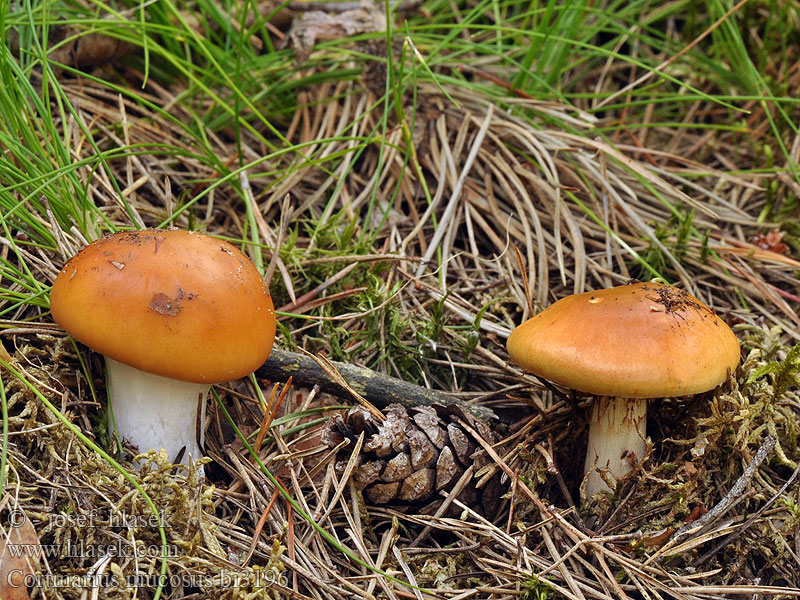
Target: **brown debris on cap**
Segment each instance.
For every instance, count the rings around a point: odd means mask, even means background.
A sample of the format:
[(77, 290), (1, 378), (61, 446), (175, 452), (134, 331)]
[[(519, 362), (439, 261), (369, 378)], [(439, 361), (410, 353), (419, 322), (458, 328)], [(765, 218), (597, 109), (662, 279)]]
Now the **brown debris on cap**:
[(739, 362), (740, 348), (736, 336), (717, 314), (687, 292), (665, 284), (636, 282), (628, 285), (574, 295), (561, 299), (514, 330), (507, 341), (507, 349), (514, 362), (528, 371), (548, 380), (579, 391), (597, 395), (637, 398), (669, 397), (691, 395), (707, 391), (722, 383)]
[(51, 309), (55, 320), (76, 338), (96, 351), (140, 370), (180, 380), (202, 383), (214, 383), (235, 379), (251, 373), (265, 361), (272, 348), (276, 327), (273, 305), (264, 281), (249, 258), (229, 243), (198, 233), (176, 230), (146, 230), (119, 233), (96, 241), (85, 248), (65, 265), (54, 283), (51, 294)]

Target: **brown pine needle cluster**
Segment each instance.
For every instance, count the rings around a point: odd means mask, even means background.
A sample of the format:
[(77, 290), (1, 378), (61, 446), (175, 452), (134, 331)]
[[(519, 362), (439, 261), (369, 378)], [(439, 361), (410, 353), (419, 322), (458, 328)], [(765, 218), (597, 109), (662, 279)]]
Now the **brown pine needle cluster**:
[[(447, 77), (392, 91), (391, 103), (380, 98), (400, 61), (409, 69), (416, 62), (415, 46), (399, 36), (389, 58), (381, 32), (369, 41), (316, 50), (297, 71), (296, 106), (270, 123), (230, 121), (193, 135), (206, 100), (188, 97), (185, 80), (144, 75), (135, 60), (90, 78), (66, 69), (59, 84), (75, 111), (55, 129), (68, 142), (75, 175), (98, 208), (84, 223), (43, 206), (35, 228), (10, 219), (0, 233), (2, 380), (8, 434), (5, 481), (0, 507), (5, 532), (16, 514), (27, 515), (45, 552), (35, 570), (43, 586), (29, 591), (35, 599), (152, 598), (161, 582), (161, 598), (260, 598), (568, 598), (572, 600), (800, 597), (800, 545), (798, 356), (799, 242), (784, 212), (798, 186), (783, 165), (761, 171), (754, 149), (730, 132), (711, 137), (688, 120), (715, 120), (717, 104), (702, 98), (686, 110), (687, 127), (625, 128), (632, 105), (600, 111), (579, 98), (570, 104), (517, 91), (504, 67), (489, 60), (436, 67), (469, 80), (469, 87)], [(313, 354), (334, 379), (337, 360), (435, 391), (444, 404), (436, 408), (386, 408), (344, 416), (360, 391), (325, 394), (299, 374), (292, 385), (259, 377), (218, 386), (209, 401), (203, 469), (176, 465), (157, 451), (140, 471), (132, 467), (134, 448), (115, 448), (107, 436), (102, 358), (71, 340), (51, 319), (43, 297), (65, 260), (111, 227), (166, 226), (199, 229), (241, 245), (268, 276), (279, 319), (278, 347)], [(648, 454), (614, 492), (589, 503), (581, 495), (588, 398), (541, 382), (512, 365), (504, 348), (507, 334), (532, 313), (569, 294), (658, 277), (679, 286), (709, 305), (733, 327), (742, 344), (742, 365), (721, 388), (685, 403), (663, 398), (651, 402)], [(403, 493), (402, 478), (381, 479), (387, 462), (413, 461), (413, 448), (392, 438), (391, 424), (419, 442), (447, 433), (425, 468), (425, 494)], [(437, 486), (435, 464), (459, 439), (464, 442), (454, 477)], [(587, 81), (606, 94), (625, 89), (611, 59)], [(742, 125), (742, 137), (766, 135), (764, 104), (752, 103)], [(26, 287), (11, 275), (28, 269), (42, 292), (36, 301), (16, 302)], [(125, 146), (140, 150), (113, 155), (99, 168), (89, 157)], [(119, 461), (127, 475), (95, 451), (89, 441)], [(795, 156), (800, 139), (794, 132), (783, 142)], [(134, 95), (117, 93), (102, 81), (105, 76)], [(265, 30), (277, 40), (286, 34), (274, 24)], [(201, 138), (213, 148), (215, 161), (204, 154)], [(44, 86), (42, 72), (32, 70), (31, 80)], [(44, 231), (56, 242), (40, 244)]]

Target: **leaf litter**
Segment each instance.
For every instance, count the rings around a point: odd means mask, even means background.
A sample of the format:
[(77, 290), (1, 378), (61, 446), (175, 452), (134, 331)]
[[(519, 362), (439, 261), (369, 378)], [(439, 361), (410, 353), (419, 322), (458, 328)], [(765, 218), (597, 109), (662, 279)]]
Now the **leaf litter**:
[[(201, 482), (196, 467), (176, 467), (154, 452), (151, 465), (131, 473), (162, 512), (166, 545), (139, 494), (118, 471), (77, 440), (20, 379), (3, 373), (9, 432), (4, 508), (29, 515), (41, 548), (56, 548), (36, 569), (59, 580), (34, 592), (34, 598), (149, 598), (166, 555), (167, 597), (429, 598), (526, 597), (686, 599), (799, 595), (800, 537), (797, 364), (797, 261), (774, 233), (782, 224), (761, 221), (767, 174), (728, 174), (724, 139), (710, 161), (697, 160), (694, 133), (655, 131), (661, 150), (613, 143), (592, 134), (597, 119), (573, 106), (521, 97), (498, 97), (487, 88), (422, 83), (402, 100), (404, 122), (389, 114), (384, 135), (362, 146), (357, 140), (382, 129), (378, 97), (386, 70), (366, 69), (367, 80), (333, 80), (306, 86), (286, 128), (286, 139), (304, 146), (305, 156), (341, 157), (312, 163), (290, 153), (247, 169), (253, 205), (261, 216), (267, 257), (283, 238), (273, 296), (299, 314), (304, 293), (323, 285), (309, 321), (282, 315), (282, 344), (352, 361), (492, 408), (500, 417), (492, 426), (500, 441), (490, 446), (476, 431), (474, 440), (491, 460), (476, 477), (501, 477), (505, 491), (498, 509), (487, 515), (449, 496), (430, 506), (369, 504), (351, 476), (359, 459), (352, 448), (322, 445), (319, 418), (347, 400), (292, 388), (254, 461), (233, 429), (233, 422), (250, 441), (261, 430), (265, 409), (247, 381), (220, 386), (206, 425), (208, 482)], [(531, 312), (569, 294), (658, 276), (683, 287), (723, 315), (742, 341), (744, 361), (724, 386), (689, 402), (655, 400), (647, 460), (588, 509), (580, 497), (587, 398), (546, 386), (508, 362), (503, 338)], [(111, 193), (108, 176), (120, 182), (137, 222), (157, 226), (176, 206), (173, 190), (204, 191), (221, 173), (193, 157), (193, 140), (160, 113), (113, 94), (95, 79), (76, 78), (62, 82), (80, 121), (94, 127), (71, 131), (76, 157), (90, 152), (86, 131), (99, 147), (118, 146), (120, 124), (129, 143), (163, 142), (188, 151), (165, 160), (156, 154), (114, 159), (110, 174), (81, 167), (78, 172), (108, 220), (123, 227), (136, 224)], [(69, 419), (106, 448), (103, 367), (98, 357), (72, 344), (40, 307), (20, 304), (2, 323), (2, 341), (28, 382), (50, 398)], [(241, 198), (230, 179), (179, 214), (173, 224), (247, 241)], [(58, 248), (44, 249), (4, 237), (8, 257), (33, 269), (42, 284), (50, 283), (64, 260), (87, 241), (76, 227), (57, 232)], [(175, 100), (181, 91), (150, 83), (144, 92), (155, 107), (173, 106), (178, 119), (189, 117)], [(364, 563), (351, 561), (302, 518), (300, 508)], [(253, 160), (261, 155), (258, 139), (243, 130), (240, 153)], [(236, 146), (219, 138), (219, 156), (236, 157)], [(425, 591), (402, 586), (364, 566), (387, 572)], [(323, 287), (343, 266), (353, 264), (347, 278)], [(511, 247), (517, 245), (524, 260), (527, 287)], [(333, 296), (345, 286), (364, 288), (357, 295)], [(334, 468), (343, 451), (351, 456), (344, 471)], [(258, 463), (274, 473), (290, 504)], [(386, 260), (358, 261), (358, 255), (385, 256)], [(319, 73), (338, 67), (312, 61)], [(86, 575), (107, 577), (84, 586)], [(319, 260), (340, 256), (334, 268)], [(386, 303), (373, 312), (375, 297)]]

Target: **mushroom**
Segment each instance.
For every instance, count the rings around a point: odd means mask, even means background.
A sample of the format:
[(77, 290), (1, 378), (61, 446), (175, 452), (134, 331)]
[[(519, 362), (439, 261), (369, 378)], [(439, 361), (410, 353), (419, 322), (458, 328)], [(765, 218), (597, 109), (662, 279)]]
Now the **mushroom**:
[(606, 467), (617, 481), (629, 472), (646, 451), (646, 411), (648, 398), (689, 396), (710, 390), (722, 384), (739, 363), (740, 349), (736, 336), (716, 313), (685, 291), (660, 283), (633, 282), (627, 285), (569, 296), (556, 302), (515, 329), (507, 340), (508, 352), (515, 363), (538, 376), (569, 388), (597, 396), (593, 402), (589, 424), (589, 440), (584, 472), (589, 475), (586, 491), (589, 496), (609, 489), (597, 469)]
[[(108, 425), (113, 436), (113, 427), (141, 451), (164, 449), (173, 461), (182, 456), (184, 464), (201, 457), (206, 396), (212, 384), (240, 378), (256, 370), (269, 356), (277, 328), (273, 305), (265, 282), (248, 257), (228, 243), (203, 234), (177, 230), (148, 230), (118, 233), (96, 241), (84, 248), (63, 267), (53, 284), (50, 299), (53, 318), (73, 337), (106, 357), (108, 396), (113, 416)], [(198, 406), (202, 417), (198, 427)]]

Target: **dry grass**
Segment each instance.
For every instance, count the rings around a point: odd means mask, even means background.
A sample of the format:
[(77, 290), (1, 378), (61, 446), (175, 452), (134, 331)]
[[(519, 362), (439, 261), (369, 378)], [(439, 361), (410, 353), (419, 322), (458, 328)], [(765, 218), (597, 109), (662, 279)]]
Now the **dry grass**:
[[(297, 314), (315, 309), (309, 321), (286, 317), (283, 341), (418, 381), (491, 407), (500, 416), (495, 429), (503, 439), (490, 453), (508, 491), (495, 515), (481, 515), (453, 500), (455, 514), (437, 515), (417, 507), (367, 507), (352, 483), (336, 473), (332, 451), (319, 445), (314, 427), (277, 435), (309, 418), (291, 418), (274, 427), (258, 456), (299, 506), (363, 563), (358, 564), (322, 538), (281, 495), (237, 439), (221, 407), (246, 436), (258, 432), (264, 412), (251, 386), (241, 382), (222, 387), (207, 424), (209, 482), (199, 485), (196, 473), (161, 462), (133, 476), (165, 512), (169, 575), (204, 585), (165, 589), (174, 598), (452, 598), (695, 599), (800, 595), (800, 500), (797, 479), (800, 396), (786, 378), (797, 368), (787, 350), (798, 339), (798, 266), (791, 249), (764, 235), (780, 224), (756, 221), (767, 200), (768, 175), (732, 175), (732, 166), (756, 162), (735, 140), (653, 127), (645, 139), (607, 141), (591, 133), (595, 118), (557, 103), (518, 98), (499, 103), (489, 96), (447, 85), (446, 92), (425, 83), (403, 104), (414, 130), (390, 118), (383, 148), (371, 143), (356, 155), (357, 137), (381, 126), (371, 85), (346, 81), (307, 88), (285, 135), (293, 143), (307, 143), (305, 155), (343, 153), (333, 169), (308, 166), (287, 155), (246, 173), (265, 248), (285, 240), (272, 283), (276, 301)], [(651, 404), (649, 460), (621, 485), (614, 499), (581, 509), (580, 491), (585, 399), (550, 391), (508, 361), (503, 338), (528, 315), (528, 295), (536, 310), (568, 294), (658, 275), (694, 293), (735, 326), (747, 358), (730, 383), (690, 403), (662, 399)], [(36, 524), (41, 543), (162, 547), (139, 495), (118, 472), (84, 445), (17, 379), (4, 377), (9, 405), (9, 467), (4, 504), (24, 510)], [(26, 305), (3, 324), (2, 339), (28, 380), (89, 436), (104, 437), (97, 415), (104, 396), (101, 362), (84, 348), (77, 349), (43, 312)], [(137, 222), (155, 226), (175, 212), (177, 189), (196, 196), (219, 177), (212, 168), (182, 156), (170, 161), (143, 155), (113, 163)], [(85, 79), (64, 86), (101, 149), (128, 143), (167, 143), (192, 150), (175, 125)], [(249, 240), (240, 197), (227, 181), (173, 221), (233, 239)], [(81, 554), (44, 560), (40, 572), (60, 577), (154, 575), (161, 566), (157, 556), (110, 558)], [(55, 232), (60, 252), (24, 249), (39, 281), (49, 284), (64, 260), (85, 242), (77, 232)], [(107, 219), (122, 225), (134, 225), (115, 198), (103, 172), (79, 172)], [(46, 585), (41, 598), (134, 598), (134, 589)], [(342, 401), (293, 388), (284, 401), (283, 415)], [(356, 252), (335, 247), (348, 223), (356, 223), (351, 240), (371, 233), (372, 243)], [(169, 106), (177, 92), (152, 85), (145, 91), (156, 106)], [(223, 162), (235, 162), (238, 148), (222, 136), (214, 141)], [(79, 130), (66, 123), (76, 157), (90, 151)], [(241, 151), (246, 160), (256, 160), (265, 150), (245, 135)], [(530, 285), (525, 289), (513, 245), (522, 251)], [(114, 524), (113, 514), (144, 517), (133, 525)], [(365, 564), (413, 584), (408, 588), (373, 572)], [(408, 139), (414, 140), (416, 165), (406, 160)], [(776, 178), (775, 197), (795, 183)], [(434, 202), (427, 207), (420, 172)], [(788, 359), (783, 371), (762, 368)], [(138, 598), (151, 598), (150, 588), (139, 588)], [(309, 227), (281, 229), (280, 221)], [(367, 291), (381, 300), (368, 306)]]

